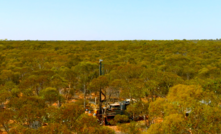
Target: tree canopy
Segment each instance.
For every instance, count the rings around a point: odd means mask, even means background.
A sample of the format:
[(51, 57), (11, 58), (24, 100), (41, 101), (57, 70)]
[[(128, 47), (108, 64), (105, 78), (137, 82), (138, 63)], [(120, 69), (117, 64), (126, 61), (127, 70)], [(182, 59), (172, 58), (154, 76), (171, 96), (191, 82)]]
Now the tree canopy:
[[(114, 133), (105, 127), (99, 125), (94, 118), (84, 114), (84, 111), (92, 94), (97, 98), (100, 87), (109, 97), (108, 102), (112, 96), (117, 96), (118, 100), (131, 99), (131, 105), (127, 108), (128, 115), (137, 116), (143, 116), (146, 120), (147, 133), (220, 133), (221, 129), (220, 115), (221, 75), (221, 40), (216, 40), (136, 40), (132, 41), (0, 41), (0, 127), (4, 128), (7, 133), (16, 133), (16, 129), (23, 133), (69, 133), (73, 132), (82, 133)], [(99, 59), (103, 59), (102, 76), (99, 76)], [(78, 95), (83, 99), (72, 104), (69, 101)], [(135, 131), (136, 122), (130, 124), (131, 132)], [(57, 103), (57, 108), (52, 104)], [(130, 133), (122, 128), (122, 131)], [(78, 128), (75, 127), (78, 122)]]

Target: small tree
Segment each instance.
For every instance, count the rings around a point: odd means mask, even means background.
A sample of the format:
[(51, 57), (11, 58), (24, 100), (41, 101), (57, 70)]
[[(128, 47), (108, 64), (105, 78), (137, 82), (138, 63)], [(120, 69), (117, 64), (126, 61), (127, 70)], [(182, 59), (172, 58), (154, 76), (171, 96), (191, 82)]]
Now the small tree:
[(47, 88), (41, 91), (41, 95), (45, 101), (48, 101), (51, 106), (53, 104), (51, 103), (58, 101), (60, 96), (58, 91), (54, 88)]

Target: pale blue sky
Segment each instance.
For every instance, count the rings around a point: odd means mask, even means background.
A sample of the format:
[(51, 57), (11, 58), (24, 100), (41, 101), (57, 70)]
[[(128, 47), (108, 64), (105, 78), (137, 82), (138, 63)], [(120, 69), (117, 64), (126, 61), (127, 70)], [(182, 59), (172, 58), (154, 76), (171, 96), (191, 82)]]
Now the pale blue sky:
[(150, 40), (191, 39), (212, 39), (221, 38), (221, 0), (0, 0), (0, 39), (19, 40), (99, 40)]

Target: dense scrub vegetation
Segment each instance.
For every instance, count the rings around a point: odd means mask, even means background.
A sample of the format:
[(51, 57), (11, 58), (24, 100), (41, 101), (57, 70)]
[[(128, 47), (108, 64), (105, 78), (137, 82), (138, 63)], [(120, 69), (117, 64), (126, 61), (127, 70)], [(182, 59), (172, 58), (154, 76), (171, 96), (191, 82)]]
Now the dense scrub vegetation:
[[(73, 132), (84, 133), (113, 133), (113, 131), (105, 127), (99, 125), (93, 117), (83, 114), (87, 96), (93, 93), (97, 94), (97, 92), (101, 87), (106, 92), (110, 99), (113, 92), (120, 92), (120, 99), (129, 98), (137, 99), (137, 103), (130, 105), (127, 110), (132, 116), (141, 115), (149, 118), (146, 122), (147, 130), (145, 133), (186, 133), (190, 132), (199, 133), (221, 133), (220, 103), (221, 85), (221, 77), (220, 73), (221, 65), (221, 40), (203, 40), (145, 41), (134, 41), (0, 41), (0, 104), (5, 105), (6, 109), (1, 109), (0, 114), (0, 123), (8, 133), (69, 133)], [(76, 92), (83, 92), (85, 101), (73, 103), (66, 103), (72, 98)], [(99, 59), (103, 59), (103, 76), (99, 76)], [(53, 102), (57, 102), (58, 108), (52, 106)], [(134, 121), (130, 126), (137, 126)], [(126, 132), (130, 130), (121, 129)], [(158, 120), (164, 120), (160, 123)]]

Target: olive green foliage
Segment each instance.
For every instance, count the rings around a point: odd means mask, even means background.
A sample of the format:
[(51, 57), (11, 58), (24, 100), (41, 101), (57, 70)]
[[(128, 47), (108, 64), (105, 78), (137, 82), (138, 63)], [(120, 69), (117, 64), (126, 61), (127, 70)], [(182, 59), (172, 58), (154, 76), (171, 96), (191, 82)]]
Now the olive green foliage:
[[(148, 133), (184, 133), (188, 132), (199, 133), (221, 133), (221, 128), (220, 124), (221, 124), (220, 114), (221, 110), (219, 106), (220, 98), (211, 91), (203, 91), (201, 86), (189, 85), (190, 86), (184, 85), (177, 85), (171, 88), (166, 98), (159, 98), (154, 102), (151, 103), (149, 109), (149, 114), (151, 122), (153, 123), (148, 130)], [(164, 122), (159, 121), (160, 119)]]
[(114, 121), (118, 123), (128, 122), (129, 121), (129, 117), (126, 115), (117, 115), (114, 117)]
[[(94, 119), (83, 114), (84, 110), (87, 106), (88, 99), (93, 92), (98, 98), (98, 92), (100, 88), (109, 97), (105, 98), (109, 100), (114, 96), (122, 100), (127, 98), (131, 99), (131, 104), (128, 108), (127, 112), (134, 118), (138, 116), (143, 116), (146, 120), (146, 126), (149, 127), (147, 133), (185, 133), (189, 132), (198, 133), (220, 133), (220, 114), (221, 76), (221, 40), (157, 40), (147, 41), (143, 40), (125, 41), (12, 41), (4, 40), (0, 42), (0, 108), (10, 111), (0, 113), (0, 122), (7, 132), (16, 133), (56, 133), (70, 133), (74, 132), (81, 133), (113, 133), (107, 127), (98, 127)], [(78, 93), (83, 94), (83, 99), (79, 102), (69, 105), (70, 100)], [(99, 76), (99, 59), (103, 59), (102, 76)], [(76, 122), (85, 121), (85, 124), (81, 122), (78, 130), (76, 127)], [(129, 133), (134, 132), (134, 123), (131, 123), (131, 129)], [(57, 102), (57, 106), (51, 105)], [(186, 112), (190, 115), (186, 118)], [(87, 118), (91, 122), (86, 122)]]
[(141, 128), (140, 124), (137, 123), (133, 121), (133, 122), (128, 123), (130, 124), (120, 124), (118, 125), (118, 129), (123, 132), (129, 134), (141, 134)]
[(47, 88), (43, 90), (42, 89), (41, 94), (44, 100), (49, 102), (51, 105), (54, 101), (55, 103), (59, 98), (59, 93), (56, 89), (52, 88)]

